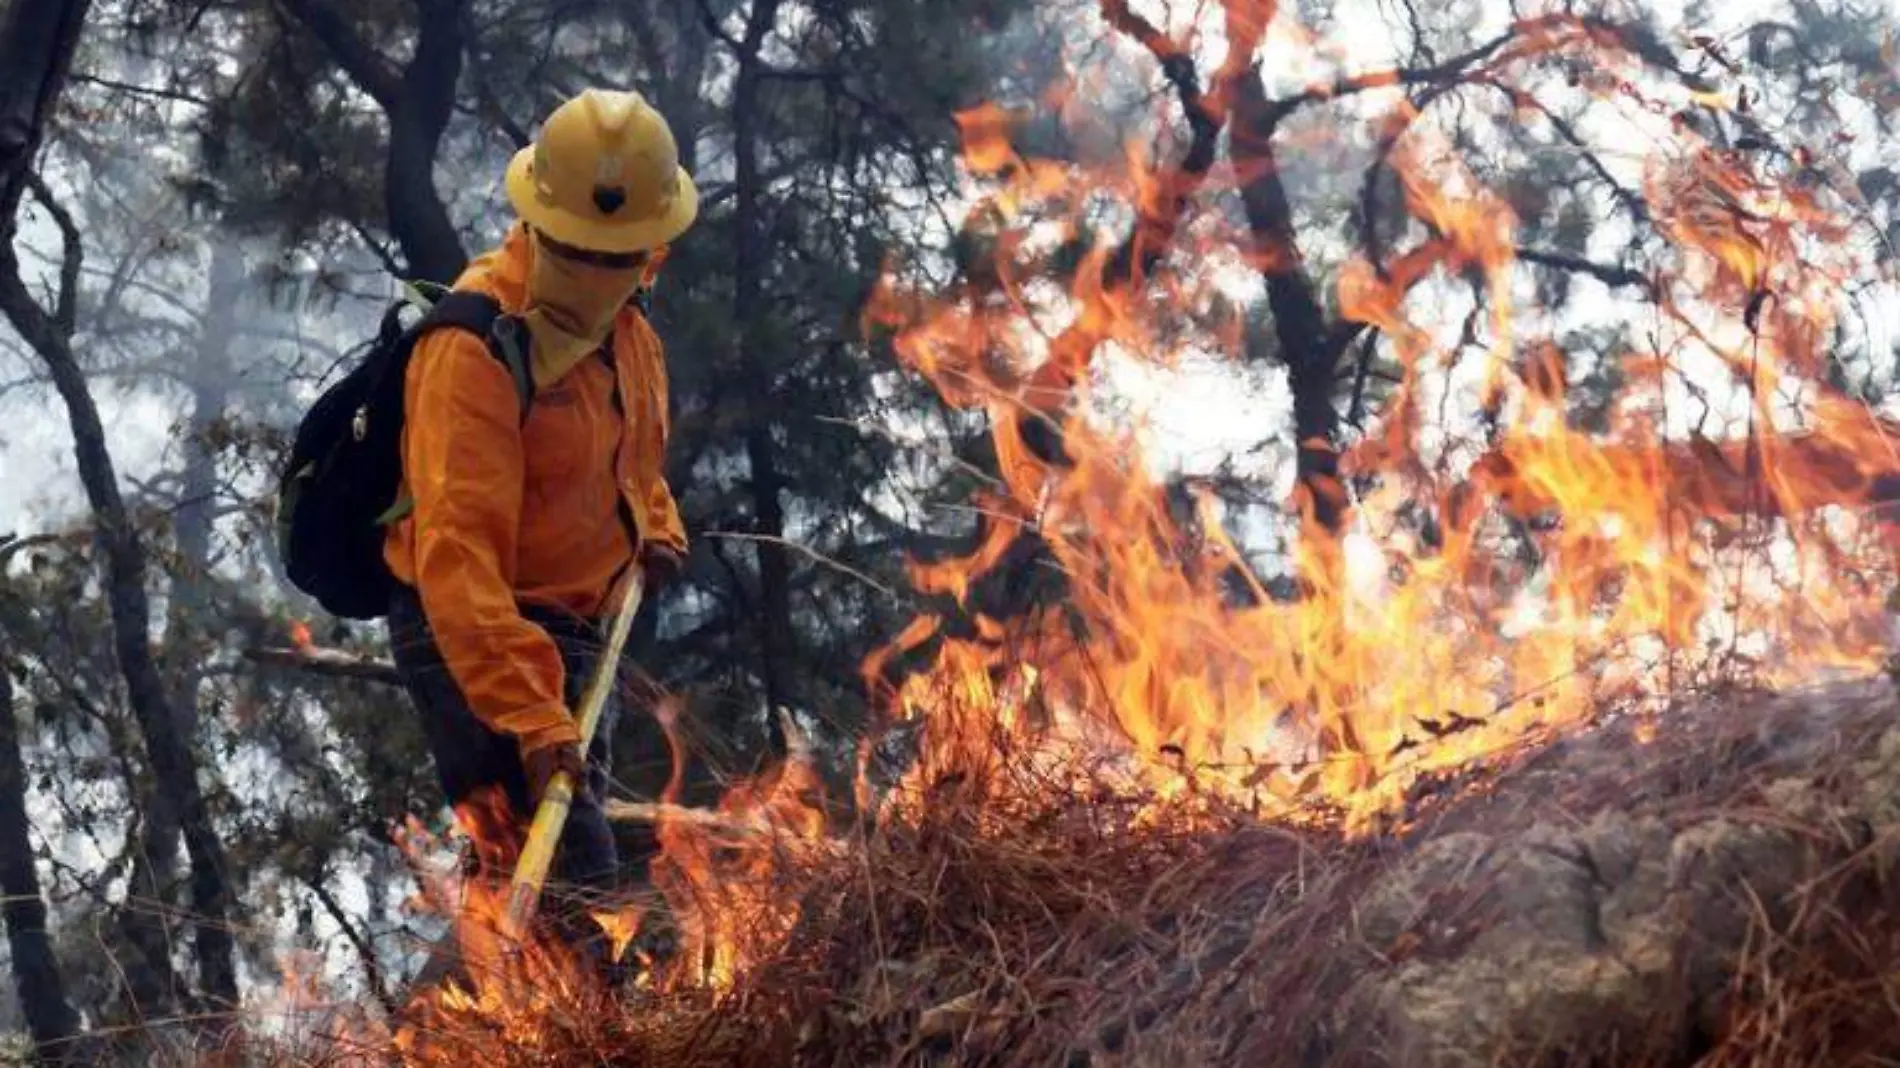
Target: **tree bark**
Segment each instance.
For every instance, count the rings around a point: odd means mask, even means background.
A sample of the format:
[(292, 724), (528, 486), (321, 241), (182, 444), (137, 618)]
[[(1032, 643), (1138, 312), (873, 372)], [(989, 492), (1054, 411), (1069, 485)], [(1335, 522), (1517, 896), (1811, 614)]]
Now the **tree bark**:
[(772, 432), (772, 368), (759, 327), (766, 315), (762, 300), (765, 245), (756, 123), (760, 97), (760, 47), (774, 23), (780, 0), (754, 0), (739, 51), (732, 109), (735, 190), (733, 226), (735, 322), (740, 323), (738, 359), (749, 416), (745, 439), (754, 512), (754, 550), (759, 571), (760, 610), (756, 618), (768, 723), (775, 719), (772, 709), (795, 704), (793, 632), (790, 559), (784, 544), (783, 477)]
[(67, 78), (91, 0), (14, 0), (4, 26), (0, 26), (0, 70), (7, 73), (0, 81), (0, 239), (11, 241), (18, 207), (24, 195), (28, 175), (56, 101)]
[(27, 775), (13, 707), (11, 665), (0, 660), (0, 892), (15, 984), (37, 1059), (43, 1063), (85, 1063), (90, 1059), (80, 1045), (81, 1020), (67, 997), (59, 964), (47, 931), (47, 912), (39, 883), (27, 809)]
[[(217, 485), (216, 452), (204, 438), (226, 412), (230, 348), (236, 329), (243, 274), (242, 254), (228, 243), (214, 241), (206, 309), (201, 328), (197, 366), (190, 385), (193, 397), (180, 502), (173, 522), (182, 572), (174, 578), (163, 646), (174, 659), (172, 706), (178, 737), (195, 740), (199, 728), (198, 693), (202, 683), (201, 629), (207, 613), (206, 578), (210, 571)], [(212, 931), (200, 926), (195, 943), (201, 988), (221, 1004), (236, 1005), (235, 942), (226, 929)], [(190, 849), (193, 907), (202, 915), (224, 896), (221, 858)], [(175, 853), (176, 843), (159, 843), (169, 856)]]
[(1345, 518), (1346, 499), (1338, 468), (1337, 436), (1339, 421), (1333, 397), (1342, 345), (1328, 322), (1300, 252), (1289, 202), (1271, 142), (1286, 112), (1268, 101), (1257, 72), (1238, 81), (1231, 145), (1236, 170), (1243, 176), (1242, 201), (1260, 258), (1280, 356), (1288, 368), (1297, 446), (1296, 485), (1313, 522), (1324, 535), (1338, 534)]
[(282, 0), (286, 9), (326, 49), (342, 71), (383, 109), (391, 127), (385, 166), (385, 206), (388, 230), (402, 251), (410, 276), (449, 284), (467, 265), (466, 251), (433, 181), (440, 143), (452, 115), (466, 41), (461, 0), (419, 0), (417, 4), (418, 35), (413, 58), (400, 72), (354, 29), (339, 9), (324, 0)]
[(414, 57), (402, 73), (399, 95), (389, 110), (390, 142), (385, 173), (385, 196), (389, 230), (402, 250), (412, 275), (444, 284), (452, 283), (468, 262), (461, 240), (434, 183), (435, 167), (442, 139), (453, 112), (464, 50), (463, 14), (460, 0), (423, 0), (419, 4), (419, 35)]

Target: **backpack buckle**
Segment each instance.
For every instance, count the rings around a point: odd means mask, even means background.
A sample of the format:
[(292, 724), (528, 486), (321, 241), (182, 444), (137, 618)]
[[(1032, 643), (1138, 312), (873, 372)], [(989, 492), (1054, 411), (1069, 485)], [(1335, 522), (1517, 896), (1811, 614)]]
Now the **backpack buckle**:
[(356, 409), (351, 422), (351, 430), (354, 441), (360, 443), (366, 438), (368, 427), (368, 405), (361, 405)]
[(491, 332), (496, 339), (504, 344), (513, 343), (518, 343), (520, 339), (520, 322), (516, 317), (504, 313), (496, 316), (491, 325)]

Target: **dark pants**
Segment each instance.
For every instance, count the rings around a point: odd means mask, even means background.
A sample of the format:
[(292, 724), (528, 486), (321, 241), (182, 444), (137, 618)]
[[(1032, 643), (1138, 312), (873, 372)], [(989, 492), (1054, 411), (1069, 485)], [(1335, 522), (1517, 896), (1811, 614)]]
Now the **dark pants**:
[[(523, 833), (533, 813), (516, 739), (489, 729), (476, 718), (442, 658), (416, 592), (398, 582), (388, 615), (392, 657), (416, 708), (448, 803), (460, 807), (485, 795), (503, 795)], [(601, 804), (609, 786), (610, 740), (619, 712), (619, 685), (612, 687), (587, 755), (587, 790), (575, 796), (554, 856), (541, 909), (557, 927), (589, 953), (598, 952), (602, 940), (597, 926), (587, 915), (586, 906), (618, 887), (619, 865), (614, 836)], [(524, 606), (523, 615), (550, 633), (560, 651), (565, 668), (567, 702), (576, 712), (603, 650), (603, 636), (594, 624), (576, 617)], [(484, 874), (505, 879), (509, 871)]]

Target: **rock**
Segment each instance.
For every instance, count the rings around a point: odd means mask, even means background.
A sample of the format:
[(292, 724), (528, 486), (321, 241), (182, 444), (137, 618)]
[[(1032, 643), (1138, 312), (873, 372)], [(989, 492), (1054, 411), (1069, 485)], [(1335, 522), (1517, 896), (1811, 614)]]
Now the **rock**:
[[(1646, 1057), (1668, 1064), (1724, 1025), (1741, 955), (1759, 944), (1764, 929), (1781, 930), (1822, 877), (1874, 842), (1884, 873), (1900, 862), (1900, 729), (1885, 730), (1869, 757), (1850, 763), (1839, 759), (1844, 735), (1826, 723), (1784, 718), (1763, 722), (1720, 751), (1734, 765), (1671, 771), (1671, 788), (1645, 793), (1646, 812), (1602, 807), (1574, 826), (1551, 823), (1553, 805), (1539, 806), (1540, 822), (1503, 807), (1509, 784), (1485, 804), (1502, 829), (1485, 834), (1486, 817), (1450, 821), (1461, 829), (1425, 840), (1359, 895), (1355, 919), (1364, 949), (1380, 961), (1355, 984), (1329, 1025), (1375, 1063), (1437, 1068), (1574, 1063), (1593, 1050), (1620, 1064)], [(1573, 775), (1602, 775), (1616, 766), (1578, 746), (1564, 758)], [(1544, 762), (1533, 769), (1538, 792), (1560, 797), (1563, 768)], [(1695, 805), (1713, 777), (1734, 776), (1744, 785)], [(1776, 773), (1764, 786), (1746, 786), (1751, 766)]]
[[(1377, 924), (1391, 922), (1390, 901), (1457, 895), (1456, 905), (1418, 914), (1421, 946), (1459, 948), (1453, 956), (1423, 951), (1388, 973), (1369, 976), (1346, 1002), (1345, 1014), (1371, 1026), (1393, 1063), (1448, 1068), (1495, 1064), (1500, 1049), (1525, 1057), (1542, 1049), (1572, 1049), (1607, 1022), (1639, 1022), (1651, 1014), (1669, 961), (1654, 950), (1654, 933), (1640, 920), (1605, 928), (1605, 907), (1623, 897), (1621, 912), (1636, 917), (1630, 898), (1655, 896), (1655, 879), (1638, 880), (1637, 832), (1614, 817), (1604, 817), (1578, 833), (1539, 824), (1520, 836), (1480, 843), (1475, 835), (1459, 835), (1450, 848), (1428, 848), (1369, 896), (1368, 916)], [(1447, 880), (1444, 867), (1448, 850), (1475, 860), (1461, 876)], [(1629, 882), (1634, 893), (1619, 893)]]

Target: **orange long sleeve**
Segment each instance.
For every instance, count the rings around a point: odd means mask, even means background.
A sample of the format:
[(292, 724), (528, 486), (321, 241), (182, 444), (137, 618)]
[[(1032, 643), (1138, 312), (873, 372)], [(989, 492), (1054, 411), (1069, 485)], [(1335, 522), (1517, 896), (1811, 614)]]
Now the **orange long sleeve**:
[(636, 496), (630, 503), (640, 511), (639, 522), (643, 539), (667, 546), (684, 555), (689, 543), (678, 508), (663, 473), (670, 429), (667, 401), (669, 386), (662, 345), (644, 319), (634, 313), (623, 317), (622, 327), (629, 340), (630, 428), (637, 438), (628, 456), (631, 461), (628, 484)]
[(520, 614), (515, 596), (517, 541), (523, 503), (524, 465), (518, 398), (508, 374), (477, 339), (460, 331), (439, 331), (422, 339), (409, 365), (403, 455), (413, 501), (413, 579), (443, 658), (475, 715), (493, 730), (519, 737), (525, 751), (579, 739), (578, 729), (564, 702), (564, 668), (554, 640)]

